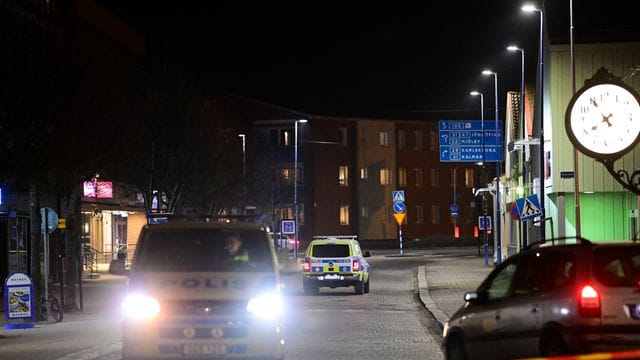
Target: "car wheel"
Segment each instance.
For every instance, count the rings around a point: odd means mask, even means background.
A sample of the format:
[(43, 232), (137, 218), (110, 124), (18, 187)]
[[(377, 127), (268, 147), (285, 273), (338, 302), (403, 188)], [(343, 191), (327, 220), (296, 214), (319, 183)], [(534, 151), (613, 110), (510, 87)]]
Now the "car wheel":
[(370, 278), (367, 278), (367, 280), (364, 285), (364, 293), (369, 293), (369, 288), (370, 290), (369, 284)]
[(355, 292), (357, 295), (361, 295), (364, 294), (364, 282), (360, 282), (356, 284), (355, 283), (354, 288)]
[(446, 353), (445, 355), (447, 360), (466, 360), (468, 359), (462, 337), (458, 335), (455, 335), (449, 339), (446, 344)]
[(305, 295), (315, 295), (319, 294), (319, 286), (310, 282), (303, 282), (303, 291)]
[(556, 331), (551, 330), (543, 332), (540, 341), (540, 352), (542, 356), (553, 356), (564, 355), (568, 354), (568, 350), (565, 342), (562, 336)]

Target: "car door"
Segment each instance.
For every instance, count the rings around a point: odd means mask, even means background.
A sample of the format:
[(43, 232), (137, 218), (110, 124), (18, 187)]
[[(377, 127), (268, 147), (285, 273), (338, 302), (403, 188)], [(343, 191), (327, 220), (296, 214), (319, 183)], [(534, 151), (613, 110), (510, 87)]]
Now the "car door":
[(469, 307), (463, 323), (468, 355), (472, 358), (487, 359), (499, 359), (504, 358), (502, 347), (504, 340), (509, 335), (505, 333), (506, 324), (502, 317), (512, 291), (513, 282), (518, 266), (518, 258), (507, 260), (493, 271), (478, 290), (478, 300), (472, 302)]

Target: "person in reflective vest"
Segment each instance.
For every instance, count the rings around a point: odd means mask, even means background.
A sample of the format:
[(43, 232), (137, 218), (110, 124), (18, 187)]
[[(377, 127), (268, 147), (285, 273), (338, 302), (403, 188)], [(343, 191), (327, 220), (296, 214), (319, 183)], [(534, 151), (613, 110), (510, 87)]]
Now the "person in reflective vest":
[(242, 239), (237, 235), (233, 234), (226, 237), (225, 240), (225, 249), (227, 252), (228, 258), (234, 261), (249, 262), (249, 255), (246, 249), (243, 249), (242, 244)]

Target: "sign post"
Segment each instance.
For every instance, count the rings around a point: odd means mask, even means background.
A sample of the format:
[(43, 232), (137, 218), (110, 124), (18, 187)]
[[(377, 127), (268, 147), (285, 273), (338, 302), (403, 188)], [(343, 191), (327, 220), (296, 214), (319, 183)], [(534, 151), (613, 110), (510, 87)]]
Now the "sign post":
[(399, 237), (400, 255), (403, 255), (403, 246), (402, 227), (402, 223), (406, 215), (406, 207), (404, 203), (405, 197), (404, 190), (397, 190), (392, 192), (394, 216), (399, 227)]

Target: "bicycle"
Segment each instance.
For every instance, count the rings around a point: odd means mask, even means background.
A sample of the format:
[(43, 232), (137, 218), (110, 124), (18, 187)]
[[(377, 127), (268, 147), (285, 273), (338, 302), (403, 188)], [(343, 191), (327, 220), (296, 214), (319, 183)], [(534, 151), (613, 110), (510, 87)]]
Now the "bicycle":
[(63, 321), (64, 315), (61, 304), (58, 299), (55, 295), (53, 291), (53, 286), (52, 283), (49, 287), (50, 294), (47, 300), (43, 295), (39, 299), (36, 308), (40, 321), (52, 321), (59, 322)]

